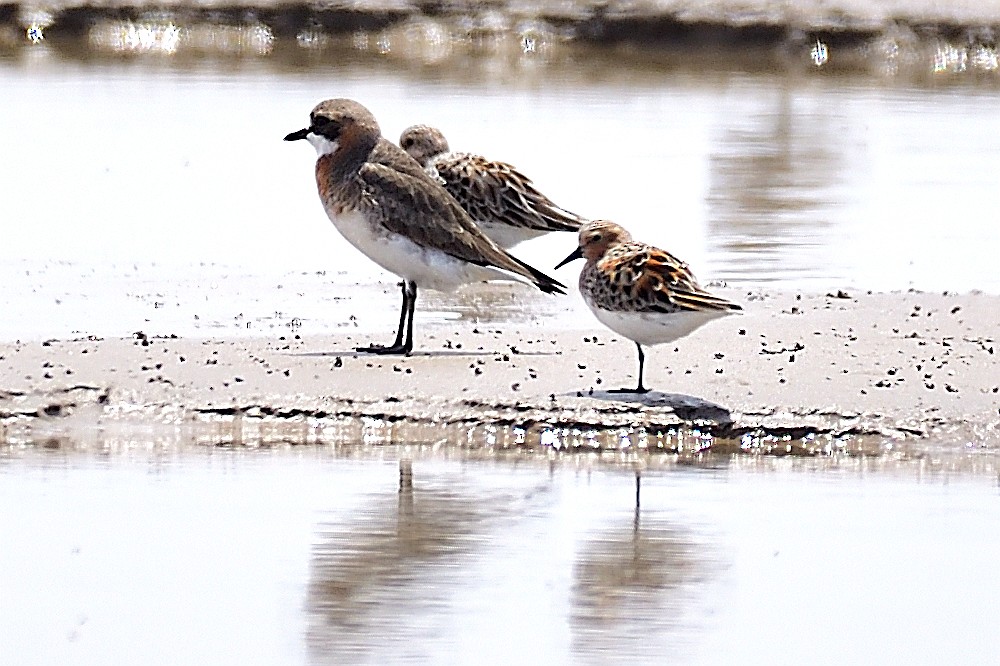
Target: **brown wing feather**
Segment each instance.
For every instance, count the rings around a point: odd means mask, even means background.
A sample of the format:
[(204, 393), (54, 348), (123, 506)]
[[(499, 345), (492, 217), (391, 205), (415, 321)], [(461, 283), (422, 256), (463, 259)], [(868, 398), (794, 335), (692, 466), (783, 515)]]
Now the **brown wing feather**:
[[(634, 296), (633, 301), (637, 311), (670, 312), (681, 310), (704, 311), (729, 311), (742, 310), (741, 306), (709, 292), (700, 286), (687, 264), (665, 251), (637, 243), (626, 243), (608, 253), (602, 261), (613, 267), (612, 272), (615, 276), (615, 282), (627, 287)], [(640, 298), (645, 294), (650, 298)]]
[[(511, 211), (526, 209), (536, 214), (525, 220), (525, 225), (534, 228), (543, 228), (547, 230), (568, 231), (578, 231), (586, 220), (577, 215), (558, 206), (536, 188), (533, 182), (508, 163), (494, 162), (495, 167), (504, 175), (505, 187), (503, 188), (504, 200), (510, 204), (506, 210)], [(539, 224), (540, 219), (545, 224)]]
[(420, 163), (396, 145), (381, 136), (375, 147), (366, 161), (389, 166), (396, 170), (418, 178), (425, 173)]
[(536, 189), (533, 182), (511, 165), (503, 162), (490, 161), (480, 156), (462, 153), (441, 156), (433, 164), (445, 183), (445, 187), (473, 218), (500, 221), (512, 226), (548, 231), (577, 231), (584, 221), (583, 218), (561, 208)]
[(378, 156), (382, 162), (368, 162), (358, 171), (366, 193), (378, 191), (377, 199), (369, 194), (363, 197), (362, 205), (370, 206), (380, 216), (382, 223), (389, 231), (407, 236), (420, 246), (432, 248), (462, 260), (479, 265), (501, 268), (529, 279), (544, 291), (562, 293), (564, 285), (506, 253), (485, 236), (454, 199), (446, 194), (436, 182), (421, 169), (417, 172), (399, 170), (394, 162), (396, 158), (390, 150)]

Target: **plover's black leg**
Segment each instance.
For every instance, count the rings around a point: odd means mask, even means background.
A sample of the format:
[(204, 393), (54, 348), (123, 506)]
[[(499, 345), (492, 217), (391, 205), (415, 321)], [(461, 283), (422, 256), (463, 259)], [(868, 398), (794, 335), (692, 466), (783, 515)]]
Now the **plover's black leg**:
[[(373, 344), (366, 347), (357, 347), (355, 351), (383, 355), (410, 354), (413, 347), (412, 337), (413, 319), (416, 297), (416, 284), (411, 281), (404, 281), (400, 283), (402, 290), (402, 303), (399, 322), (396, 337), (393, 343), (389, 346)], [(404, 342), (404, 331), (406, 338)]]
[(405, 340), (403, 344), (405, 354), (409, 355), (412, 351), (413, 347), (413, 332), (415, 308), (417, 297), (417, 287), (416, 283), (412, 281), (408, 281), (405, 286), (408, 296), (408, 306), (406, 334)]
[(328, 99), (313, 107), (308, 126), (284, 136), (286, 141), (306, 140), (317, 150), (315, 177), (323, 207), (332, 223), (351, 243), (384, 268), (404, 279), (402, 308), (394, 342), (388, 346), (374, 345), (356, 348), (358, 352), (376, 354), (410, 354), (413, 348), (414, 309), (417, 287), (412, 278), (427, 280), (421, 284), (446, 291), (471, 282), (510, 280), (530, 283), (544, 293), (565, 294), (565, 285), (505, 252), (483, 232), (461, 205), (406, 152), (383, 138), (377, 121), (368, 109), (351, 99)]

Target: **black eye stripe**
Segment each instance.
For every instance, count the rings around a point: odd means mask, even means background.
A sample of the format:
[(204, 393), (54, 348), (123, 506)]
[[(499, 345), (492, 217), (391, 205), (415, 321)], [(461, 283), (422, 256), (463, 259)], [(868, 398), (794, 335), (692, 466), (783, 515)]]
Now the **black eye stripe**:
[(321, 116), (316, 116), (311, 119), (311, 129), (314, 133), (319, 134), (332, 141), (337, 139), (342, 129), (341, 125), (332, 121), (328, 118)]

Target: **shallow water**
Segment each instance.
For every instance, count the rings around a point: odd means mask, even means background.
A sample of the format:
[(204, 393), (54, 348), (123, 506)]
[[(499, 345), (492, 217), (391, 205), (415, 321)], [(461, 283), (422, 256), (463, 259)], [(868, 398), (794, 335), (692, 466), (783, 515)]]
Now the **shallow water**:
[[(281, 142), (283, 134), (304, 124), (312, 104), (327, 96), (348, 96), (368, 103), (391, 139), (411, 122), (426, 121), (447, 129), (452, 145), (516, 163), (556, 201), (584, 215), (616, 219), (644, 239), (671, 249), (708, 277), (732, 281), (924, 289), (1000, 289), (990, 250), (999, 239), (989, 213), (1000, 205), (1000, 138), (990, 129), (1000, 90), (967, 88), (916, 90), (846, 77), (650, 72), (642, 80), (619, 82), (610, 71), (590, 82), (538, 81), (511, 85), (425, 80), (396, 72), (370, 72), (364, 67), (279, 74), (267, 71), (175, 71), (158, 74), (140, 66), (30, 67), (0, 70), (5, 89), (32, 91), (8, 101), (3, 143), (19, 159), (4, 161), (12, 230), (7, 240), (6, 259), (52, 257), (87, 263), (100, 260), (216, 263), (348, 272), (348, 280), (384, 279), (383, 273), (345, 244), (325, 218), (314, 191), (311, 147)], [(552, 257), (566, 255), (573, 239), (558, 235), (526, 245), (520, 254), (551, 272)]]
[[(387, 321), (394, 316), (392, 278), (347, 245), (326, 219), (316, 197), (310, 147), (280, 141), (284, 134), (303, 125), (314, 102), (329, 96), (357, 97), (373, 109), (390, 139), (414, 121), (444, 127), (454, 146), (514, 162), (557, 202), (584, 215), (611, 218), (688, 261), (702, 280), (793, 288), (1000, 290), (992, 251), (1000, 242), (991, 212), (1000, 208), (1000, 135), (992, 130), (1000, 89), (989, 80), (942, 78), (916, 82), (864, 74), (710, 64), (636, 58), (628, 69), (615, 68), (613, 52), (568, 62), (515, 61), (508, 73), (482, 60), (474, 76), (443, 68), (421, 68), (361, 54), (311, 60), (275, 54), (266, 59), (196, 60), (73, 58), (45, 47), (0, 59), (0, 85), (5, 91), (0, 140), (9, 156), (0, 167), (5, 248), (0, 263), (5, 338), (132, 331), (137, 324), (120, 314), (161, 302), (184, 306), (187, 325), (164, 331), (186, 334), (200, 327), (190, 316), (199, 301), (182, 286), (218, 282), (219, 274), (240, 276), (230, 290), (251, 289), (263, 302), (253, 313), (258, 319), (287, 309), (279, 286), (299, 273), (320, 274), (333, 285), (387, 285)], [(523, 244), (515, 253), (547, 271), (573, 247), (573, 238), (557, 235)], [(340, 324), (353, 313), (324, 306), (327, 317)], [(576, 281), (570, 267), (555, 274), (568, 284)], [(86, 297), (74, 310), (72, 294)]]
[[(691, 663), (993, 662), (1000, 654), (993, 608), (1000, 586), (991, 572), (1000, 550), (994, 529), (1000, 510), (995, 471), (969, 475), (922, 462), (724, 459), (691, 466), (658, 465), (643, 472), (640, 512), (634, 510), (635, 478), (631, 466), (604, 466), (585, 456), (479, 459), (457, 452), (442, 456), (416, 450), (294, 447), (265, 450), (148, 448), (6, 450), (0, 456), (0, 527), (4, 544), (0, 551), (0, 661), (7, 663), (379, 663), (407, 661), (508, 663), (524, 659), (553, 663), (617, 661)], [(398, 456), (412, 457), (413, 487), (400, 492)]]
[[(313, 446), (261, 450), (155, 445), (140, 438), (105, 448), (99, 443), (0, 448), (0, 613), (0, 663), (257, 663), (607, 661), (710, 663), (993, 662), (1000, 654), (995, 621), (998, 491), (991, 461), (958, 470), (932, 461), (708, 459), (701, 465), (675, 465), (666, 457), (643, 474), (642, 509), (635, 513), (633, 468), (598, 464), (590, 456), (477, 458), (462, 452)], [(357, 97), (373, 109), (390, 139), (412, 122), (444, 127), (454, 146), (518, 164), (557, 202), (584, 215), (611, 218), (689, 261), (700, 276), (750, 288), (1000, 290), (996, 262), (1000, 136), (993, 128), (1000, 89), (989, 76), (924, 75), (912, 78), (754, 62), (753, 57), (643, 57), (630, 50), (570, 50), (552, 58), (473, 58), (457, 69), (366, 52), (276, 52), (263, 57), (118, 57), (67, 50), (52, 41), (0, 53), (0, 143), (7, 157), (0, 164), (0, 339), (150, 333), (228, 337), (287, 329), (382, 328), (395, 322), (395, 281), (348, 247), (326, 220), (315, 196), (310, 149), (280, 141), (325, 96)], [(514, 289), (474, 286), (456, 295), (424, 295), (420, 317), (574, 322), (571, 306)], [(573, 239), (554, 236), (523, 245), (517, 254), (546, 271), (573, 248)], [(400, 456), (415, 457), (413, 491), (398, 492)]]

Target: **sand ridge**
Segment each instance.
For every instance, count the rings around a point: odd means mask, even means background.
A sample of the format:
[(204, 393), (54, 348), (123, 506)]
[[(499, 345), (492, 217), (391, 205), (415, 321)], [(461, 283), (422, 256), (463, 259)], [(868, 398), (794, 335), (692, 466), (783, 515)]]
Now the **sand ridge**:
[(916, 452), (928, 447), (991, 450), (997, 446), (1000, 420), (999, 297), (984, 294), (878, 293), (803, 294), (723, 290), (746, 304), (746, 314), (721, 320), (676, 343), (653, 348), (647, 353), (647, 383), (654, 391), (644, 396), (608, 394), (607, 390), (633, 384), (636, 364), (633, 344), (586, 320), (580, 330), (556, 330), (533, 324), (442, 322), (417, 328), (416, 351), (411, 357), (375, 357), (350, 351), (373, 336), (349, 330), (314, 336), (293, 333), (245, 339), (175, 337), (138, 332), (130, 337), (15, 342), (0, 345), (0, 415), (7, 443), (35, 441), (62, 432), (95, 432), (122, 423), (153, 423), (172, 427), (239, 422), (240, 434), (212, 429), (208, 438), (249, 444), (361, 437), (378, 423), (390, 441), (428, 441), (463, 445), (614, 449), (629, 448), (790, 452), (811, 453), (836, 450), (876, 453), (906, 445)]

